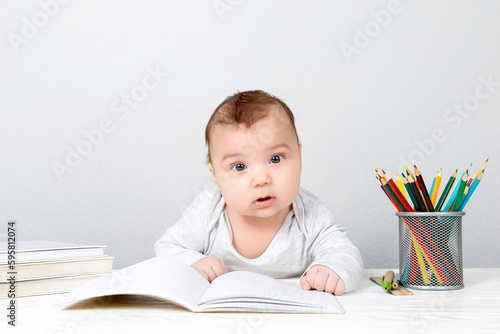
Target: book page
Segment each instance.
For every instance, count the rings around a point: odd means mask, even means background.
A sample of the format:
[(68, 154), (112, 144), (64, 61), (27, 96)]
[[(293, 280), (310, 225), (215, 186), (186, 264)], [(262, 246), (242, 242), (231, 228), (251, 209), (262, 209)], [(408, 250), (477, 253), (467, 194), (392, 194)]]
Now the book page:
[(299, 284), (292, 286), (289, 282), (285, 282), (263, 275), (257, 273), (242, 271), (235, 271), (223, 275), (215, 279), (200, 301), (197, 310), (205, 312), (210, 311), (258, 312), (273, 312), (316, 313), (344, 313), (340, 304), (332, 294), (316, 291), (306, 291), (301, 288)]
[(210, 284), (207, 280), (192, 267), (180, 261), (173, 259), (160, 257), (156, 257), (117, 271), (92, 281), (72, 291), (64, 298), (63, 302), (74, 302), (89, 298), (104, 296), (124, 294), (132, 294), (150, 296), (168, 300), (192, 310), (198, 302), (205, 291), (209, 288)]

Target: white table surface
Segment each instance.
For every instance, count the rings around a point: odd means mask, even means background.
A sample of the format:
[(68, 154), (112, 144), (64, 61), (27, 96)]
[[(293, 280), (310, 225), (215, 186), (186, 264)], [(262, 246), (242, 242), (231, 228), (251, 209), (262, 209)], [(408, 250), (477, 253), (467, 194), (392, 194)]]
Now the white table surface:
[(0, 333), (162, 333), (346, 333), (500, 333), (500, 268), (488, 269), (464, 269), (465, 288), (451, 291), (433, 291), (411, 290), (414, 296), (393, 296), (369, 280), (369, 276), (382, 276), (386, 270), (374, 269), (365, 270), (365, 276), (358, 290), (337, 298), (346, 312), (342, 315), (331, 314), (193, 313), (177, 306), (154, 299), (138, 297), (119, 297), (101, 307), (86, 308), (82, 307), (64, 310), (57, 304), (62, 295), (55, 295), (19, 298), (17, 302), (16, 327), (7, 326), (7, 299), (0, 300), (0, 306), (4, 314), (0, 318)]

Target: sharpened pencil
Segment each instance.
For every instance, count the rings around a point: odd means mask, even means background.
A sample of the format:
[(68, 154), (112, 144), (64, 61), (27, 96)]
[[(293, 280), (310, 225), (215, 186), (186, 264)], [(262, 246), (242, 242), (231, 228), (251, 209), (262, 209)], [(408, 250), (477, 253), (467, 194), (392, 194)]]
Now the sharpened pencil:
[(417, 177), (417, 181), (419, 185), (427, 207), (428, 212), (434, 212), (434, 208), (428, 192), (426, 187), (422, 176), (419, 170), (416, 165), (414, 165), (415, 171), (415, 176)]
[[(460, 180), (459, 182), (455, 187), (453, 192), (449, 198), (447, 203), (444, 209), (443, 210), (444, 212), (451, 211), (453, 205), (455, 200), (458, 193), (458, 191), (460, 184)], [(464, 172), (461, 178), (462, 179), (466, 173), (467, 172)]]
[(461, 204), (464, 193), (465, 188), (467, 183), (467, 179), (468, 177), (467, 173), (464, 173), (464, 174), (459, 185), (458, 191), (453, 205), (451, 209), (451, 211), (458, 211), (459, 208)]
[(442, 169), (440, 169), (436, 176), (434, 180), (433, 186), (431, 192), (431, 201), (433, 206), (435, 205), (437, 197), (439, 190), (440, 185), (442, 178)]
[(440, 211), (442, 206), (444, 203), (456, 179), (458, 168), (452, 175), (449, 179), (437, 204), (435, 209), (436, 211)]
[(481, 181), (487, 163), (489, 159), (489, 157), (486, 161), (480, 168), (483, 168), (479, 171), (478, 171), (474, 177), (474, 180), (471, 185), (466, 197), (463, 200), (463, 201), (460, 206), (459, 210), (462, 211), (465, 206), (477, 187)]
[(405, 177), (403, 173), (402, 172), (402, 177), (404, 185), (412, 202), (414, 206), (415, 211), (420, 211), (420, 209), (411, 189), (410, 185), (407, 178)]
[(403, 208), (402, 204), (399, 202), (396, 196), (390, 187), (387, 183), (387, 181), (382, 177), (381, 176), (380, 180), (384, 188), (394, 205), (398, 211), (398, 212), (402, 212), (403, 211), (402, 207)]
[(396, 182), (397, 186), (401, 193), (404, 197), (406, 199), (407, 199), (404, 189), (404, 187), (402, 181), (399, 176), (400, 175), (397, 175)]
[(388, 174), (387, 175), (383, 169), (382, 171), (383, 173), (388, 185), (389, 185), (392, 190), (396, 196), (400, 204), (401, 202), (402, 207), (405, 211), (410, 212), (414, 211), (407, 201), (402, 195), (397, 186)]
[(417, 201), (419, 210), (419, 212), (427, 212), (427, 211), (426, 207), (419, 190), (418, 189), (415, 181), (411, 173), (408, 173), (408, 181), (416, 201)]

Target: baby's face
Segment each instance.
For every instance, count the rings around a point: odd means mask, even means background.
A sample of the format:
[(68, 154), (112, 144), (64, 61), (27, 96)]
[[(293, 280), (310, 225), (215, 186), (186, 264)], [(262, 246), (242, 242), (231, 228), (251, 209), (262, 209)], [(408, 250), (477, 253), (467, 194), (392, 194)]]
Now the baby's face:
[(234, 127), (219, 125), (215, 126), (212, 133), (210, 150), (212, 162), (208, 164), (218, 188), (221, 192), (228, 207), (234, 212), (242, 216), (269, 218), (289, 209), (299, 190), (301, 169), (301, 148), (298, 143), (297, 138), (290, 120), (280, 112), (274, 111), (271, 115), (256, 123), (248, 129), (244, 126)]

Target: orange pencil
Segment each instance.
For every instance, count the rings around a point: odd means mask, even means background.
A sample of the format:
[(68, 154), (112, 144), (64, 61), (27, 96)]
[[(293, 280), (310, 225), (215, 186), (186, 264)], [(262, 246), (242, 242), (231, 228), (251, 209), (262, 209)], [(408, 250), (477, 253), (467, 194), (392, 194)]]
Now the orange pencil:
[(442, 178), (442, 170), (441, 168), (436, 176), (435, 181), (435, 182), (432, 193), (431, 200), (433, 206), (435, 205), (439, 189)]

